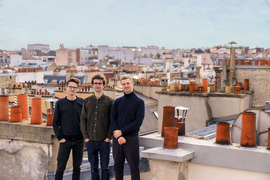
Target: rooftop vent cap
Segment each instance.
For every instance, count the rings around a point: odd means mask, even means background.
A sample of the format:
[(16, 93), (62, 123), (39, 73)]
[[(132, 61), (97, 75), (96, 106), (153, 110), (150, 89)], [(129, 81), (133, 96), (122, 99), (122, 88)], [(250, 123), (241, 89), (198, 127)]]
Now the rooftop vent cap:
[(269, 101), (265, 101), (266, 105), (266, 107), (265, 112), (269, 111)]

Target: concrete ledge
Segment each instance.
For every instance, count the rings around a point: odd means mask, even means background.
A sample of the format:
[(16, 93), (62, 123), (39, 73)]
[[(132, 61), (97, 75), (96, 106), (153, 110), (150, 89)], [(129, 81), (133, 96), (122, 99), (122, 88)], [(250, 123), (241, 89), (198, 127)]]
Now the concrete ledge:
[(51, 144), (53, 143), (52, 136), (55, 136), (52, 126), (48, 126), (44, 123), (35, 125), (36, 124), (30, 124), (30, 120), (22, 120), (24, 121), (18, 123), (6, 121), (0, 121), (0, 138), (15, 140), (21, 140), (25, 141), (43, 143), (47, 144)]
[(183, 162), (192, 159), (194, 156), (194, 151), (180, 148), (178, 149), (166, 149), (159, 147), (155, 147), (157, 148), (153, 148), (142, 151), (140, 156), (145, 158), (156, 159), (161, 160), (179, 162)]
[(144, 84), (134, 84), (134, 86), (138, 86), (151, 87), (163, 87), (160, 85), (152, 84), (148, 85)]
[[(221, 145), (208, 141), (179, 136), (178, 141), (179, 148), (190, 149), (194, 151), (194, 158), (190, 160), (190, 162), (198, 164), (236, 169), (253, 171), (257, 172), (270, 173), (270, 150), (268, 150), (263, 146), (259, 146), (255, 148), (248, 148), (242, 147), (238, 144), (226, 145)], [(163, 145), (163, 139), (158, 133), (154, 133), (144, 136), (140, 136), (140, 146), (144, 146), (145, 148), (162, 147)]]
[(157, 94), (163, 94), (173, 96), (187, 96), (204, 97), (228, 97), (239, 98), (243, 98), (247, 96), (247, 95), (254, 94), (254, 91), (247, 91), (241, 90), (241, 93), (243, 94), (234, 94), (232, 93), (228, 94), (216, 92), (212, 93), (206, 93), (208, 92), (203, 93), (193, 92), (192, 93), (187, 91), (180, 92), (168, 91), (156, 91)]

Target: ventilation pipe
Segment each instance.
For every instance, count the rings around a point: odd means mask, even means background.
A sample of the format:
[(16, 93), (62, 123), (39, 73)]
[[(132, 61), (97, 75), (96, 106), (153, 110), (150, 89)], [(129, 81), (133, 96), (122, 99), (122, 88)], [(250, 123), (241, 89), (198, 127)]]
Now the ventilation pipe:
[(227, 122), (219, 122), (217, 123), (216, 138), (216, 143), (218, 144), (222, 144), (227, 145), (225, 144), (230, 144), (230, 124)]
[(240, 88), (241, 91), (242, 89), (242, 84), (243, 83), (239, 82), (238, 81), (237, 86), (241, 87)]
[(266, 105), (265, 113), (266, 112), (270, 111), (269, 110), (269, 101), (265, 101)]
[(249, 90), (249, 79), (245, 79), (244, 82), (244, 90)]
[(21, 106), (13, 106), (15, 107), (11, 107), (10, 120), (10, 122), (21, 122), (22, 120), (22, 115)]
[(178, 149), (178, 128), (176, 127), (165, 127), (164, 130), (164, 148), (169, 149)]
[(242, 115), (242, 123), (241, 136), (241, 140), (240, 142), (241, 146), (248, 147), (255, 147), (256, 145), (256, 113), (252, 112), (243, 112)]
[[(49, 99), (48, 99), (44, 101), (45, 103), (45, 104), (47, 111), (47, 126), (52, 126), (54, 113), (54, 103), (55, 103), (59, 100), (55, 98), (51, 98)], [(51, 103), (50, 104), (49, 109), (47, 106), (47, 102)]]
[(18, 94), (17, 97), (17, 105), (20, 106), (21, 106), (22, 115), (22, 119), (29, 119), (29, 112), (28, 99), (28, 95), (26, 94)]
[(161, 136), (164, 137), (164, 128), (167, 127), (175, 127), (175, 107), (173, 106), (164, 106), (163, 109), (163, 118), (162, 125)]
[(195, 82), (190, 82), (190, 85), (189, 92), (195, 92)]
[(42, 124), (42, 99), (40, 98), (33, 98), (32, 101), (31, 117), (31, 124)]
[[(178, 129), (178, 136), (185, 136), (185, 121), (187, 113), (187, 112), (190, 108), (185, 107), (181, 106), (176, 106), (175, 108), (177, 115), (176, 117), (175, 115), (175, 127), (179, 128)], [(181, 117), (179, 111), (182, 111), (182, 115)]]
[(202, 79), (202, 84), (203, 82), (202, 86), (203, 84), (203, 92), (208, 92), (208, 79), (206, 78), (204, 79)]
[(268, 138), (267, 145), (267, 149), (270, 150), (270, 128), (268, 128)]
[(240, 87), (239, 86), (235, 86), (234, 89), (234, 94), (240, 94)]
[(0, 95), (0, 121), (8, 121), (9, 119), (9, 96), (7, 95)]

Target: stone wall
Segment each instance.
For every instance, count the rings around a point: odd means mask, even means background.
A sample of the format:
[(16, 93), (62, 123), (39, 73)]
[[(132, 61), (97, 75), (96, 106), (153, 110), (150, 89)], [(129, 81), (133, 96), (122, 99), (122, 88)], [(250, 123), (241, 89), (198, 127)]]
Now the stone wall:
[[(30, 124), (30, 120), (24, 120), (19, 123), (11, 123), (8, 121), (0, 121), (0, 166), (1, 164), (0, 173), (0, 179), (18, 179), (22, 180), (37, 179), (44, 179), (48, 173), (56, 171), (57, 157), (59, 146), (59, 142), (54, 133), (52, 126), (48, 126), (44, 123), (38, 125), (34, 124)], [(67, 168), (72, 167), (72, 152), (69, 159), (67, 164)]]
[(155, 92), (160, 91), (161, 91), (162, 87), (159, 85), (146, 85), (136, 84), (135, 83), (134, 88), (135, 91), (140, 93), (146, 96), (157, 100), (158, 98), (158, 94)]
[(16, 81), (16, 76), (11, 76), (11, 78), (10, 80), (10, 76), (0, 76), (0, 87), (3, 88), (8, 88), (8, 84), (13, 83), (17, 82)]
[(241, 82), (242, 83), (242, 87), (244, 87), (244, 79), (249, 79), (249, 88), (253, 90), (254, 90), (253, 98), (252, 102), (252, 106), (255, 107), (265, 106), (265, 101), (270, 101), (270, 92), (269, 94), (270, 88), (270, 68), (254, 68), (250, 69), (244, 68), (246, 69), (240, 69), (240, 68), (236, 70), (236, 76), (237, 82)]
[(23, 141), (19, 141), (7, 139), (0, 139), (0, 160), (1, 164), (0, 173), (0, 179), (19, 179), (23, 180), (34, 179), (44, 179), (47, 173), (47, 168), (50, 161), (51, 157), (47, 156), (51, 154), (51, 146), (47, 146), (46, 144), (35, 143), (31, 143)]

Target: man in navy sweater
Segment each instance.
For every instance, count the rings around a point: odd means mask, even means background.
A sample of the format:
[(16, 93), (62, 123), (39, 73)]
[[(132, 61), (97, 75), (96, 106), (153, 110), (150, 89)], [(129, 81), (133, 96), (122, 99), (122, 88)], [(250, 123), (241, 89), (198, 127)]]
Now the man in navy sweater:
[(143, 121), (145, 114), (145, 106), (144, 101), (135, 94), (133, 90), (133, 79), (129, 76), (122, 76), (121, 81), (122, 87), (125, 94), (115, 100), (112, 108), (111, 119), (111, 125), (113, 132), (113, 155), (115, 163), (114, 162), (115, 180), (123, 180), (123, 172), (125, 159), (127, 159), (130, 168), (132, 180), (140, 180), (139, 161), (139, 142), (138, 133)]
[(53, 121), (53, 128), (56, 136), (60, 142), (59, 150), (57, 160), (57, 168), (55, 176), (55, 180), (63, 180), (63, 173), (66, 167), (67, 161), (68, 161), (71, 149), (73, 153), (73, 169), (72, 180), (80, 180), (80, 167), (82, 160), (83, 155), (84, 141), (83, 136), (80, 129), (80, 117), (83, 104), (83, 99), (75, 95), (78, 89), (79, 80), (75, 78), (70, 78), (66, 83), (66, 87), (67, 95), (66, 97), (58, 100), (55, 106), (54, 116)]

